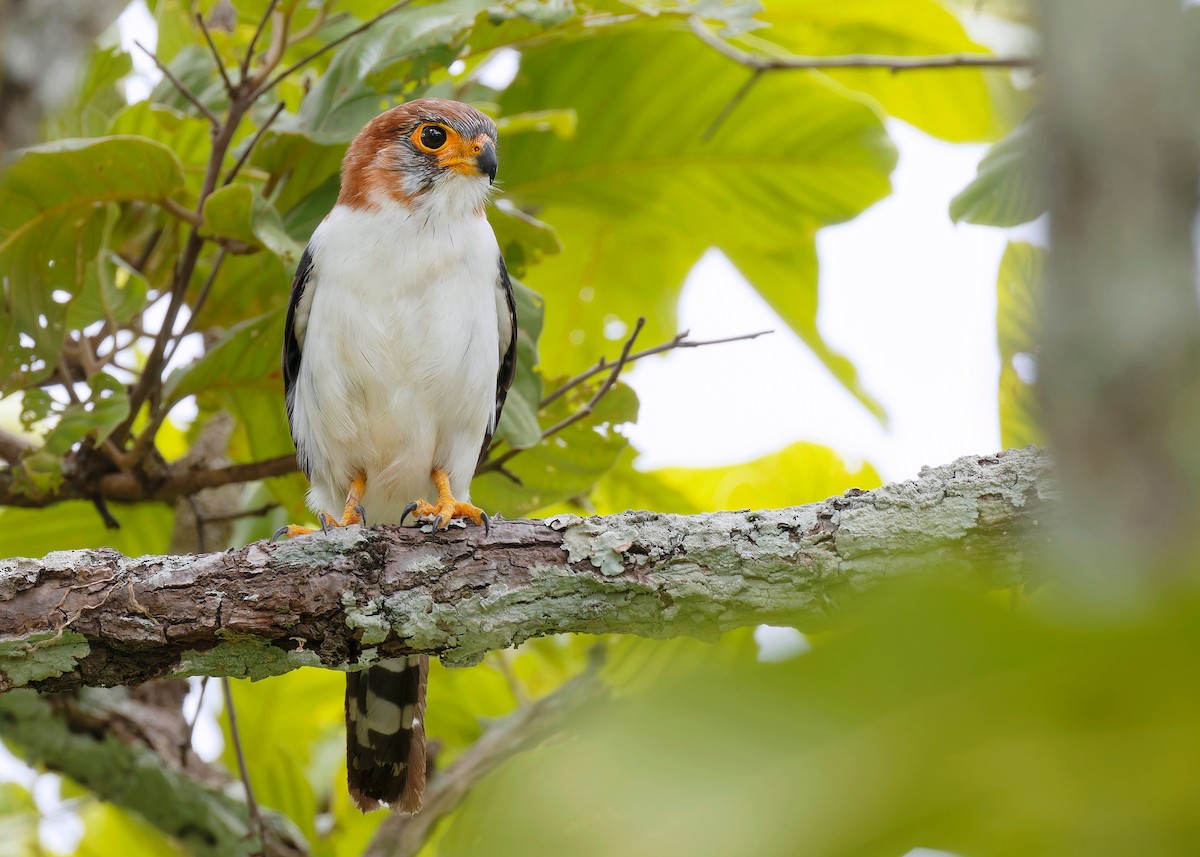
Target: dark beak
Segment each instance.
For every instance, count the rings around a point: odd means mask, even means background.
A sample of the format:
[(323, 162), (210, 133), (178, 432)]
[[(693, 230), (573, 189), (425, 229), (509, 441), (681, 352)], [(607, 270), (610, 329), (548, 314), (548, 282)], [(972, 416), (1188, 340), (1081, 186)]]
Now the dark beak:
[(498, 168), (498, 163), (495, 145), (491, 140), (487, 140), (483, 145), (482, 149), (476, 157), (475, 164), (478, 171), (483, 174), (487, 175), (489, 179), (489, 183), (494, 183)]

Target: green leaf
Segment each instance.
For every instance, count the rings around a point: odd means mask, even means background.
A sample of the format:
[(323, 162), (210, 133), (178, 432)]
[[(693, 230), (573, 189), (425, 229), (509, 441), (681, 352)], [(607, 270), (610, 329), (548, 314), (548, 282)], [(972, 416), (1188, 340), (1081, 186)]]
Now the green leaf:
[(206, 120), (185, 113), (172, 107), (145, 100), (129, 106), (114, 116), (108, 127), (108, 134), (141, 137), (161, 143), (169, 148), (181, 162), (194, 170), (193, 183), (197, 191), (211, 151), (211, 125)]
[[(511, 758), (473, 789), (442, 840), (442, 851), (459, 857), (523, 855), (752, 855), (767, 857), (905, 854), (918, 846), (959, 854), (1116, 857), (1136, 852), (1190, 854), (1197, 835), (1200, 753), (1194, 726), (1200, 716), (1200, 686), (1190, 680), (1200, 649), (1200, 613), (1194, 600), (1116, 622), (1053, 611), (1056, 619), (1025, 609), (1017, 611), (958, 593), (893, 587), (843, 622), (844, 630), (800, 657), (769, 665), (731, 657), (665, 673), (628, 693), (582, 707), (560, 731), (565, 737)], [(717, 758), (733, 736), (736, 752), (726, 761)]]
[(1047, 211), (1047, 202), (1038, 181), (1032, 158), (1034, 139), (1038, 132), (1036, 119), (1027, 119), (1010, 134), (996, 143), (980, 161), (975, 179), (950, 202), (951, 220), (985, 225), (1011, 227), (1034, 220)]
[[(685, 275), (709, 247), (716, 246), (744, 267), (744, 272), (847, 387), (867, 401), (849, 365), (824, 345), (816, 328), (815, 229), (851, 218), (886, 194), (896, 154), (875, 111), (817, 75), (766, 76), (708, 141), (704, 134), (746, 80), (743, 71), (685, 33), (606, 32), (587, 40), (534, 48), (523, 55), (520, 74), (501, 100), (504, 114), (573, 105), (579, 118), (578, 134), (570, 141), (530, 134), (506, 149), (502, 173), (509, 198), (555, 227), (565, 250), (528, 271), (529, 282), (556, 308), (543, 344), (543, 360), (558, 373), (581, 370), (606, 350), (605, 322), (647, 316), (644, 342), (662, 341), (676, 333), (675, 306)], [(653, 120), (633, 122), (612, 104), (632, 104)]]
[(40, 815), (30, 792), (16, 782), (2, 782), (0, 786), (0, 857), (40, 857), (42, 851), (40, 847), (38, 830)]
[[(771, 25), (740, 38), (737, 45), (757, 54), (819, 56), (862, 54), (897, 56), (923, 56), (964, 53), (984, 54), (990, 51), (970, 38), (959, 19), (938, 0), (842, 0), (836, 4), (819, 0), (764, 0), (764, 17)], [(822, 72), (850, 89), (870, 95), (889, 113), (936, 137), (955, 142), (994, 139), (1007, 129), (993, 107), (994, 97), (1011, 88), (1004, 72), (962, 68), (925, 72), (895, 73), (886, 69), (847, 69)]]
[(205, 236), (231, 238), (253, 246), (264, 247), (279, 256), (286, 266), (297, 265), (304, 248), (287, 234), (282, 219), (271, 204), (245, 184), (236, 183), (219, 189), (206, 198), (203, 210), (204, 224), (202, 232)]
[[(511, 518), (587, 495), (600, 477), (612, 467), (628, 442), (620, 430), (621, 426), (636, 419), (638, 404), (636, 395), (631, 388), (617, 382), (600, 401), (591, 414), (511, 459), (505, 466), (521, 480), (519, 485), (497, 472), (488, 472), (476, 477), (472, 484), (472, 499), (485, 509), (496, 509)], [(546, 410), (542, 420), (551, 426), (581, 408), (594, 391), (595, 387), (584, 387), (560, 398)]]
[(45, 451), (58, 458), (65, 454), (71, 446), (90, 434), (97, 443), (103, 442), (114, 429), (129, 415), (129, 402), (126, 387), (111, 375), (100, 372), (88, 378), (89, 398), (79, 403), (73, 403), (66, 408), (46, 440)]
[(276, 376), (280, 370), (284, 317), (283, 310), (277, 310), (239, 324), (230, 329), (201, 357), (189, 365), (176, 370), (168, 377), (163, 389), (164, 402), (175, 403), (188, 396), (221, 388), (253, 386), (261, 388), (276, 388), (280, 383)]
[(106, 48), (97, 48), (88, 59), (75, 97), (66, 108), (60, 110), (48, 121), (47, 138), (95, 136), (102, 134), (112, 116), (127, 105), (119, 82), (132, 71), (132, 58), (117, 45)]
[[(319, 144), (305, 133), (274, 127), (263, 136), (250, 158), (250, 165), (282, 180), (277, 194), (271, 198), (278, 211), (288, 212), (313, 191), (332, 180), (334, 188), (326, 213), (337, 195), (338, 173), (346, 148), (343, 143)], [(307, 241), (311, 229), (295, 237)], [(281, 116), (277, 126), (295, 118)]]
[(513, 384), (509, 392), (493, 442), (505, 441), (512, 448), (527, 448), (537, 443), (541, 436), (538, 414), (542, 397), (542, 377), (535, 371), (538, 361), (537, 342), (541, 332), (543, 317), (543, 302), (539, 296), (514, 278), (512, 282), (518, 317), (517, 370)]
[(77, 849), (71, 857), (110, 857), (116, 853), (124, 857), (175, 857), (179, 852), (177, 846), (150, 824), (138, 816), (107, 803), (94, 802), (85, 807), (81, 814), (84, 830)]
[(1038, 351), (1037, 338), (1037, 307), (1041, 294), (1044, 251), (1036, 246), (1015, 242), (1009, 244), (1001, 261), (997, 284), (997, 334), (1001, 365), (999, 384), (999, 404), (1002, 445), (1007, 449), (1043, 443), (1044, 437), (1039, 427), (1036, 389), (1033, 383), (1026, 381), (1018, 370), (1018, 365), (1027, 376), (1036, 372)]
[(148, 291), (148, 282), (119, 257), (107, 255), (105, 246), (95, 264), (89, 268), (83, 290), (69, 303), (66, 324), (71, 330), (80, 330), (96, 321), (106, 320), (118, 325), (126, 323), (145, 308)]
[(0, 314), (0, 393), (9, 392), (51, 373), (65, 333), (66, 304), (55, 299), (55, 291), (73, 297), (83, 289), (87, 264), (97, 255), (106, 218), (104, 203), (162, 199), (183, 185), (181, 165), (169, 148), (153, 141), (133, 137), (63, 140), (22, 152), (0, 178), (0, 266), (7, 274), (0, 286), (0, 303), (10, 311)]
[(547, 255), (553, 255), (561, 252), (561, 246), (553, 227), (509, 204), (507, 200), (502, 199), (487, 209), (487, 215), (496, 235), (497, 241), (512, 276), (524, 276), (527, 266), (537, 263)]
[[(199, 43), (191, 42), (183, 46), (167, 64), (173, 75), (211, 111), (218, 114), (228, 102), (227, 94), (208, 49)], [(188, 98), (181, 94), (172, 82), (164, 76), (151, 92), (150, 101), (160, 105), (165, 105), (183, 114), (194, 117), (203, 117)], [(162, 45), (160, 32), (160, 50)]]
[(167, 553), (174, 515), (170, 507), (157, 503), (146, 503), (112, 507), (110, 511), (122, 526), (117, 530), (107, 529), (93, 504), (85, 501), (66, 501), (44, 509), (9, 507), (0, 508), (0, 530), (3, 534), (3, 552), (5, 556), (41, 557), (50, 551), (109, 547), (131, 557)]
[[(335, 791), (344, 791), (344, 676), (326, 670), (302, 669), (264, 681), (231, 680), (230, 685), (238, 716), (243, 751), (257, 800), (290, 816), (310, 843), (317, 840), (315, 821), (318, 806), (329, 801)], [(231, 773), (239, 770), (227, 719), (222, 713), (221, 723), (225, 738), (222, 760)]]
[(781, 508), (815, 502), (839, 495), (852, 488), (867, 490), (882, 485), (878, 472), (868, 464), (861, 464), (855, 469), (831, 448), (811, 443), (799, 442), (766, 456), (741, 464), (709, 468), (667, 468), (644, 472), (635, 471), (627, 462), (613, 469), (601, 482), (591, 496), (598, 514), (608, 514), (633, 509), (687, 514), (718, 510)]
[[(390, 16), (341, 48), (326, 71), (305, 98), (300, 111), (301, 128), (319, 143), (348, 142), (386, 105), (387, 97), (397, 95), (409, 84), (414, 55), (449, 45), (458, 34), (473, 23), (477, 15), (489, 6), (488, 0), (445, 0), (439, 3), (409, 8)], [(447, 66), (455, 58), (450, 51), (441, 58)]]

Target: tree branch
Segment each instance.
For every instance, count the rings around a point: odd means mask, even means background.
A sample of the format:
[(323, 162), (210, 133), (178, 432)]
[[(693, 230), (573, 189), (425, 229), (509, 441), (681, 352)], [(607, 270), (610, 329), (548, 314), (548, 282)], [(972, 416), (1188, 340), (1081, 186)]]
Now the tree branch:
[(1002, 69), (1035, 68), (1038, 62), (1035, 58), (1024, 56), (1005, 56), (985, 54), (956, 54), (929, 56), (891, 56), (868, 54), (856, 54), (837, 56), (817, 56), (811, 57), (793, 56), (771, 57), (754, 54), (735, 47), (714, 33), (701, 18), (693, 16), (691, 20), (692, 30), (701, 40), (723, 55), (749, 68), (759, 71), (794, 69), (825, 70), (830, 69), (862, 69), (877, 68), (895, 72), (957, 68), (985, 68)]
[(132, 693), (123, 689), (86, 689), (78, 694), (42, 695), (26, 690), (0, 695), (0, 733), (30, 761), (70, 776), (101, 798), (138, 813), (157, 828), (181, 841), (188, 853), (200, 857), (249, 857), (255, 853), (273, 857), (301, 857), (308, 852), (301, 835), (286, 818), (275, 812), (264, 813), (263, 849), (258, 850), (259, 840), (247, 838), (246, 804), (226, 791), (227, 777), (186, 751), (180, 760), (180, 744), (185, 726), (176, 704), (170, 712), (143, 699), (143, 691), (158, 690), (158, 684)]
[(343, 668), (405, 653), (437, 654), (453, 666), (475, 663), (486, 653), (536, 636), (566, 632), (711, 637), (731, 628), (767, 622), (817, 622), (840, 596), (889, 577), (934, 566), (971, 571), (985, 586), (1008, 587), (1023, 581), (1028, 553), (1040, 545), (1034, 527), (1052, 495), (1044, 455), (1030, 448), (925, 470), (919, 479), (784, 510), (677, 516), (634, 511), (611, 516), (494, 523), (490, 537), (475, 528), (428, 536), (413, 527), (346, 528), (275, 544), (260, 542), (220, 554), (126, 558), (111, 550), (63, 551), (44, 558), (0, 560), (0, 688), (25, 685), (46, 689), (135, 683), (163, 675), (267, 676), (305, 665)]
[(18, 463), (25, 452), (34, 449), (36, 445), (22, 437), (0, 429), (0, 458), (14, 465)]
[(127, 471), (106, 474), (94, 483), (87, 480), (67, 482), (53, 492), (42, 494), (26, 494), (17, 488), (15, 476), (11, 469), (0, 470), (0, 505), (28, 508), (44, 508), (67, 500), (94, 499), (124, 503), (148, 501), (170, 502), (206, 489), (287, 475), (298, 470), (295, 455), (288, 454), (265, 460), (221, 467), (205, 467), (179, 471), (158, 481), (149, 482)]

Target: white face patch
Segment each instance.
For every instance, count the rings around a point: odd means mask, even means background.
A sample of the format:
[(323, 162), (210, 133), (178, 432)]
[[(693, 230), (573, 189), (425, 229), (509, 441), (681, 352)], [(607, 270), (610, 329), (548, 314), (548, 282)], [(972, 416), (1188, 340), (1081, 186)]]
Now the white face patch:
[(405, 178), (405, 192), (410, 195), (417, 210), (427, 214), (431, 213), (452, 219), (459, 219), (469, 217), (482, 210), (492, 193), (492, 186), (485, 175), (471, 175), (447, 170), (434, 179), (432, 186), (421, 189), (419, 176)]

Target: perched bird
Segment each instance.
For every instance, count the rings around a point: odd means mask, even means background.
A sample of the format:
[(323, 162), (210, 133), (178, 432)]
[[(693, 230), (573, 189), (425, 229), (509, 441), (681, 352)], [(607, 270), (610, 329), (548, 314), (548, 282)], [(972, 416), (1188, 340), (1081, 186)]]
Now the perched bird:
[[(350, 145), (342, 165), (340, 194), (333, 209), (316, 229), (296, 271), (286, 318), (283, 363), (287, 410), (300, 466), (311, 482), (307, 503), (325, 526), (402, 522), (411, 511), (440, 530), (456, 517), (487, 526), (487, 516), (469, 501), (470, 480), (495, 430), (515, 371), (517, 321), (512, 287), (494, 234), (483, 212), (497, 171), (496, 124), (481, 112), (455, 101), (423, 99), (396, 106), (369, 122)], [(348, 789), (363, 812), (387, 803), (409, 812), (418, 810), (425, 778), (424, 706), (428, 659), (415, 656), (384, 661), (346, 677)], [(290, 525), (276, 534), (299, 535), (315, 529)]]

